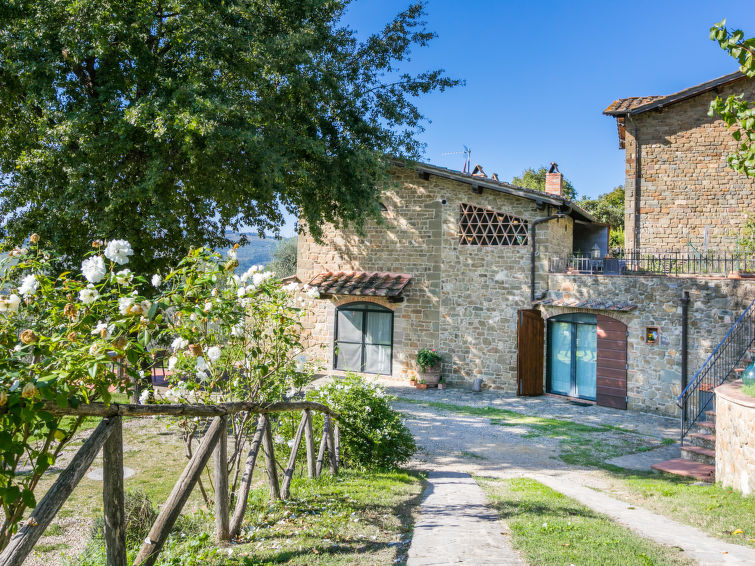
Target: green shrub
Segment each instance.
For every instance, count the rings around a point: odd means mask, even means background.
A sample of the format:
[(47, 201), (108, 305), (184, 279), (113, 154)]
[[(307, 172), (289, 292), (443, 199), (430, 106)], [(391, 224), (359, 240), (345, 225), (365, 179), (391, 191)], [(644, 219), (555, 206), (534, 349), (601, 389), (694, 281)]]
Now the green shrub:
[(379, 385), (369, 383), (359, 376), (349, 373), (345, 379), (333, 382), (317, 390), (310, 393), (310, 398), (327, 405), (340, 415), (341, 447), (341, 460), (344, 465), (364, 469), (387, 469), (394, 468), (407, 461), (416, 451), (416, 446), (412, 435), (402, 421), (401, 415), (390, 406), (391, 399)]
[[(126, 538), (128, 543), (136, 543), (140, 544), (148, 534), (150, 529), (156, 518), (157, 514), (153, 504), (147, 494), (141, 490), (125, 491), (124, 506), (124, 515), (126, 527)], [(93, 541), (102, 541), (104, 536), (103, 533), (104, 521), (102, 516), (98, 516), (95, 520), (93, 524), (90, 536)]]

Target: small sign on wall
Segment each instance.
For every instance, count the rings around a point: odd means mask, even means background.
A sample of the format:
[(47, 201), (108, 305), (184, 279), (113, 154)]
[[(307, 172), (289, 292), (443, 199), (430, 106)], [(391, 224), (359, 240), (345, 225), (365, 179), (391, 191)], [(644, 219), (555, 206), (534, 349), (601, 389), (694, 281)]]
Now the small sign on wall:
[(655, 326), (647, 326), (645, 332), (645, 340), (647, 344), (655, 345), (660, 343), (660, 336), (659, 327)]

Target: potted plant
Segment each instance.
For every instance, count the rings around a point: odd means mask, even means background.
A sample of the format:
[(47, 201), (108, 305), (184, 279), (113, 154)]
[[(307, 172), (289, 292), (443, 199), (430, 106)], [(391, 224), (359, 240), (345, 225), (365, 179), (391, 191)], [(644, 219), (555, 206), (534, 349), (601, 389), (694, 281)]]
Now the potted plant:
[(417, 365), (419, 366), (421, 382), (425, 383), (429, 386), (437, 386), (440, 380), (441, 366), (441, 357), (435, 349), (429, 349), (423, 348), (418, 351), (417, 356)]
[(425, 379), (420, 379), (418, 383), (416, 384), (416, 388), (424, 390), (428, 388), (428, 384), (426, 383)]
[(410, 384), (410, 386), (416, 386), (417, 377), (415, 375), (411, 375), (409, 380)]
[(444, 390), (445, 388), (445, 383), (443, 378), (442, 376), (439, 380), (437, 387), (440, 390)]

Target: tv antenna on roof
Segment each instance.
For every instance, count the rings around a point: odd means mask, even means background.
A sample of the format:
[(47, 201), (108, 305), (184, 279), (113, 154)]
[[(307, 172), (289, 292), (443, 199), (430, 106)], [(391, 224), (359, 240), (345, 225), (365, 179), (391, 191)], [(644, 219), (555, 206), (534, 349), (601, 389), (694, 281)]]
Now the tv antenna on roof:
[(460, 155), (465, 155), (465, 160), (463, 169), (462, 173), (468, 173), (471, 169), (471, 150), (467, 145), (463, 145), (465, 151), (450, 152), (442, 153), (441, 156)]

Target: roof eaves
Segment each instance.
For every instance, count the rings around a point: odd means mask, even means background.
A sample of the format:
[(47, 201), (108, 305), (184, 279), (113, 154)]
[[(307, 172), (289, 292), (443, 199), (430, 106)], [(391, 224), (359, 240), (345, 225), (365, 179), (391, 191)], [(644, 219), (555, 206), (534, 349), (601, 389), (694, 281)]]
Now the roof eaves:
[(672, 104), (688, 99), (740, 80), (746, 78), (741, 72), (737, 71), (717, 78), (688, 88), (666, 96), (650, 97), (644, 97), (653, 99), (645, 103), (634, 107), (629, 104), (618, 104), (620, 103), (639, 99), (643, 97), (621, 99), (613, 102), (604, 112), (605, 115), (616, 116), (636, 115), (642, 113), (655, 109), (660, 109)]
[[(507, 183), (477, 176), (473, 176), (449, 169), (429, 164), (416, 163), (417, 172), (430, 174), (464, 183), (477, 188), (485, 188), (534, 201), (548, 204), (559, 207), (567, 206), (570, 208), (569, 213), (574, 213), (578, 216), (590, 222), (595, 222), (596, 218), (575, 203), (565, 198), (532, 189), (521, 187)], [(405, 162), (394, 161), (395, 165), (406, 166)]]

